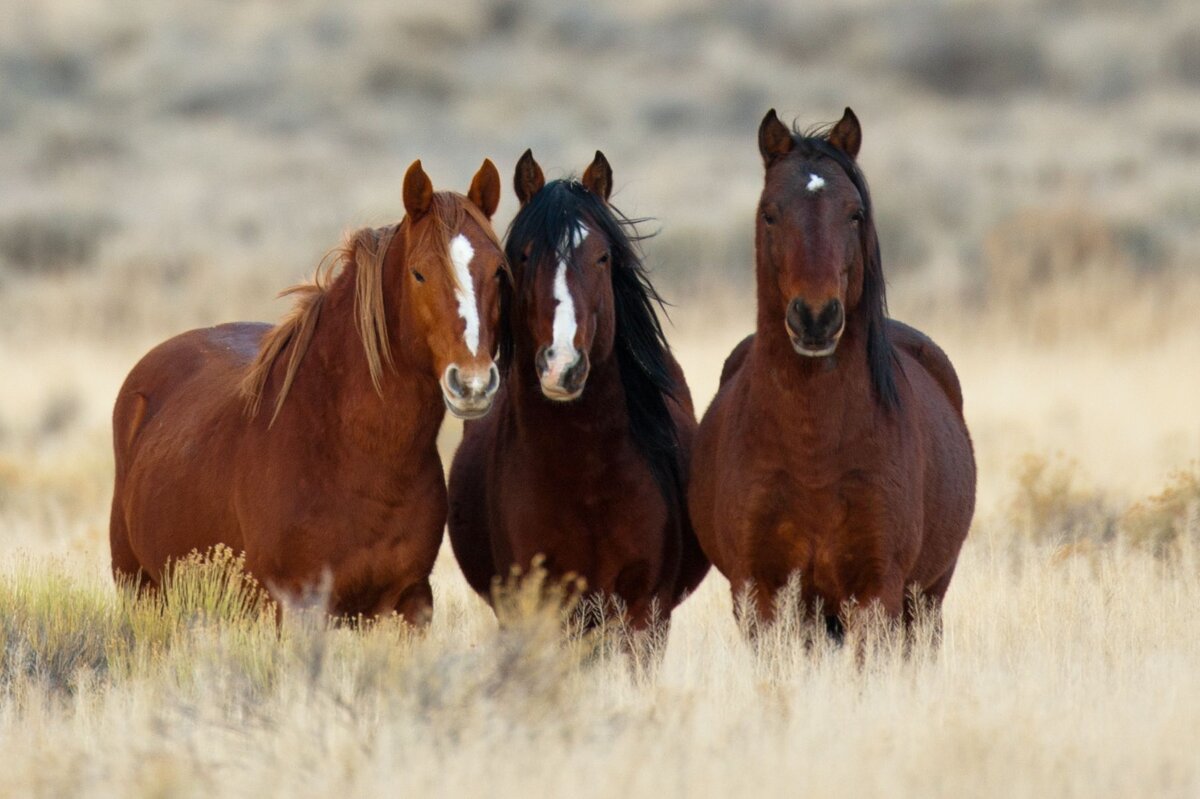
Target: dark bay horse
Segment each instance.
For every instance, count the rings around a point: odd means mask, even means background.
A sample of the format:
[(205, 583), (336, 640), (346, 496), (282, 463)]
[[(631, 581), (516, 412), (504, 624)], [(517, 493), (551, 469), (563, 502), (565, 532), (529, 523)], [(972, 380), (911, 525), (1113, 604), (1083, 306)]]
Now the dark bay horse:
[(498, 204), (501, 180), (490, 160), (476, 173), (467, 196), (435, 191), (418, 160), (407, 170), (403, 191), (406, 217), (393, 227), (358, 230), (312, 282), (286, 291), (299, 297), (293, 311), (277, 326), (237, 322), (184, 333), (157, 346), (134, 367), (118, 395), (113, 416), (116, 471), (110, 535), (114, 575), (146, 587), (158, 584), (168, 563), (220, 543), (245, 553), (247, 569), (278, 597), (300, 594), (328, 578), (330, 611), (342, 615), (400, 613), (413, 624), (428, 620), (433, 606), (429, 578), (441, 541), (447, 509), (443, 470), (434, 442), (446, 408), (464, 419), (487, 413), (500, 381), (493, 357), (499, 313), (499, 283), (507, 267), (490, 219)]
[(847, 603), (878, 604), (889, 617), (912, 622), (918, 595), (939, 610), (974, 511), (975, 465), (956, 372), (940, 348), (920, 332), (887, 318), (883, 273), (869, 190), (856, 162), (862, 131), (850, 108), (842, 119), (824, 134), (793, 134), (770, 110), (759, 129), (759, 146), (767, 170), (756, 221), (757, 332), (737, 347), (725, 364), (719, 391), (703, 419), (696, 438), (689, 492), (691, 516), (704, 550), (739, 595), (749, 590), (757, 622), (773, 620), (778, 591), (797, 574), (804, 611), (821, 606), (829, 632), (841, 635)]
[(472, 589), (491, 602), (493, 579), (506, 577), (514, 566), (526, 571), (540, 554), (550, 578), (582, 577), (589, 596), (620, 599), (634, 631), (665, 620), (684, 595), (697, 586), (709, 567), (689, 525), (685, 501), (686, 471), (695, 425), (692, 401), (683, 374), (668, 347), (653, 306), (661, 301), (643, 271), (632, 223), (608, 204), (613, 173), (599, 151), (581, 179), (545, 182), (541, 168), (527, 150), (516, 167), (515, 188), (521, 207), (507, 235), (506, 251), (515, 281), (502, 326), (501, 353), (506, 376), (490, 416), (468, 424), (451, 468), (449, 533), (455, 555)]

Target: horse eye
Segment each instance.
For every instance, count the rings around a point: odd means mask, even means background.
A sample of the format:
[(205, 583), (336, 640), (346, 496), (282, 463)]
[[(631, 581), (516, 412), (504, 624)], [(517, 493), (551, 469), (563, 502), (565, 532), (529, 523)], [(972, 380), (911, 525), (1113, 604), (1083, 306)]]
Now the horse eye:
[(610, 259), (610, 253), (606, 252), (599, 258), (598, 263), (601, 265), (605, 265), (609, 263)]
[(763, 220), (766, 225), (770, 226), (775, 224), (776, 220), (775, 216), (769, 212), (764, 210), (761, 215)]
[(503, 267), (498, 267), (495, 272), (494, 279), (498, 281), (502, 279), (503, 273)]
[(413, 276), (418, 283), (425, 283), (425, 277), (416, 269), (411, 270)]
[(850, 220), (853, 224), (859, 224), (865, 220), (865, 213), (862, 209), (858, 209), (851, 215)]

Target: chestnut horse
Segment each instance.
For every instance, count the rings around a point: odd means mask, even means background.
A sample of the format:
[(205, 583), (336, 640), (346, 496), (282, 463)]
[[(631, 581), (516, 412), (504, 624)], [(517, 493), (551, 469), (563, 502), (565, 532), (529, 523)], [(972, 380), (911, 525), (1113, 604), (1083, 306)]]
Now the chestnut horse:
[(770, 111), (761, 125), (758, 141), (767, 172), (756, 219), (757, 331), (727, 359), (718, 392), (697, 433), (689, 493), (692, 519), (705, 552), (730, 582), (736, 598), (749, 591), (755, 622), (770, 622), (776, 614), (776, 593), (797, 574), (803, 611), (820, 607), (830, 634), (840, 637), (847, 607), (877, 603), (890, 618), (911, 623), (919, 596), (933, 606), (936, 620), (974, 511), (975, 465), (957, 377), (946, 355), (923, 334), (887, 318), (883, 275), (869, 189), (856, 163), (862, 131), (851, 109), (825, 134), (794, 134)]
[(490, 221), (500, 197), (500, 178), (490, 160), (476, 173), (467, 196), (437, 192), (417, 161), (408, 169), (404, 183), (405, 218), (395, 226), (358, 230), (312, 283), (288, 289), (299, 301), (280, 325), (233, 323), (184, 333), (152, 349), (132, 370), (118, 395), (113, 417), (116, 472), (110, 533), (115, 578), (156, 587), (168, 563), (220, 543), (245, 553), (247, 569), (279, 598), (307, 591), (328, 578), (330, 611), (344, 616), (398, 612), (411, 623), (427, 622), (433, 608), (429, 577), (442, 539), (447, 507), (443, 472), (435, 441), (446, 408), (464, 419), (487, 413), (500, 381), (492, 358), (499, 315), (499, 279), (507, 265)]
[(548, 183), (529, 150), (516, 166), (515, 187), (521, 207), (507, 235), (506, 252), (516, 280), (501, 329), (501, 361), (506, 375), (490, 416), (468, 424), (451, 468), (449, 534), (455, 556), (472, 588), (490, 602), (493, 580), (509, 575), (514, 566), (527, 572), (539, 554), (550, 578), (582, 577), (587, 595), (601, 600), (612, 616), (612, 597), (618, 598), (634, 631), (665, 623), (672, 609), (699, 583), (709, 567), (688, 522), (685, 498), (686, 469), (696, 422), (691, 398), (682, 373), (667, 344), (653, 306), (661, 301), (642, 268), (633, 223), (608, 204), (613, 173), (600, 152), (580, 180), (556, 180)]

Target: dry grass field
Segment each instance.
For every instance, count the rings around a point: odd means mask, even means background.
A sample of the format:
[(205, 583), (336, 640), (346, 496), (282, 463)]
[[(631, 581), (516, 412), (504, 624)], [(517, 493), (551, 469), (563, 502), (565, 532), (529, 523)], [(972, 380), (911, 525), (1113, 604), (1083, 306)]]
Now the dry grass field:
[[(0, 796), (124, 796), (1193, 796), (1200, 795), (1200, 56), (1200, 9), (1187, 0), (784, 3), (580, 2), (509, 0), (353, 4), (65, 2), (32, 6), (0, 2)], [(850, 103), (864, 123), (863, 166), (874, 192), (893, 314), (931, 333), (958, 365), (980, 468), (979, 512), (947, 600), (944, 645), (905, 656), (883, 628), (848, 646), (802, 645), (803, 623), (788, 619), (756, 656), (743, 642), (732, 617), (728, 583), (714, 573), (676, 615), (662, 668), (647, 676), (632, 670), (610, 636), (562, 641), (556, 616), (521, 593), (509, 598), (504, 629), (466, 587), (447, 551), (434, 572), (435, 622), (420, 636), (387, 619), (361, 629), (330, 628), (319, 614), (295, 608), (277, 626), (224, 553), (188, 565), (160, 605), (130, 602), (108, 579), (107, 520), (112, 474), (109, 411), (123, 375), (152, 344), (193, 326), (283, 314), (273, 293), (309, 273), (345, 230), (398, 218), (402, 171), (418, 156), (438, 186), (462, 190), (485, 154), (507, 175), (528, 146), (553, 177), (582, 168), (599, 146), (615, 167), (618, 205), (660, 233), (645, 243), (646, 258), (673, 307), (669, 334), (701, 407), (712, 397), (725, 353), (753, 326), (751, 222), (762, 175), (753, 133), (768, 106), (805, 125), (834, 119)], [(441, 443), (452, 454), (459, 428), (448, 419)], [(516, 206), (506, 194), (496, 221), (503, 228)]]

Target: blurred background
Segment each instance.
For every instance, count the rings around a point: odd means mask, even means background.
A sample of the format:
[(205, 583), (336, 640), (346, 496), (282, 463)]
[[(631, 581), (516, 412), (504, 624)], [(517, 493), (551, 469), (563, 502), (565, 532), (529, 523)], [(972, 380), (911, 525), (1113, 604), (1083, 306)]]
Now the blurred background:
[[(277, 319), (287, 308), (274, 293), (307, 275), (348, 230), (401, 217), (400, 178), (418, 157), (438, 187), (463, 191), (485, 155), (497, 162), (507, 186), (496, 221), (501, 232), (517, 208), (508, 184), (516, 158), (530, 146), (550, 178), (582, 170), (598, 147), (615, 167), (615, 204), (659, 233), (643, 246), (655, 280), (675, 306), (669, 335), (686, 368), (699, 409), (708, 404), (727, 350), (753, 326), (753, 213), (763, 177), (754, 134), (768, 107), (806, 127), (836, 120), (850, 104), (864, 124), (861, 164), (873, 189), (893, 314), (935, 335), (959, 366), (981, 468), (981, 519), (1045, 491), (1070, 514), (1097, 512), (1110, 518), (1200, 456), (1200, 288), (1200, 6), (1191, 0), (911, 2), (904, 0), (694, 2), (651, 0), (634, 3), (541, 0), (361, 2), (62, 2), (31, 4), (0, 2), (0, 547), (85, 551), (106, 568), (111, 403), (126, 372), (152, 344), (189, 328), (237, 319)], [(448, 421), (442, 443), (452, 450), (458, 427)]]

